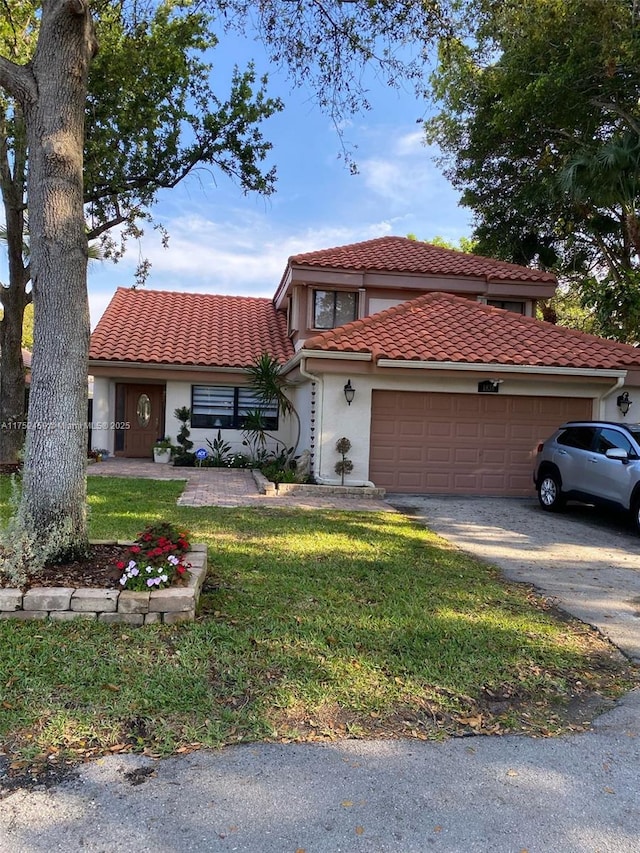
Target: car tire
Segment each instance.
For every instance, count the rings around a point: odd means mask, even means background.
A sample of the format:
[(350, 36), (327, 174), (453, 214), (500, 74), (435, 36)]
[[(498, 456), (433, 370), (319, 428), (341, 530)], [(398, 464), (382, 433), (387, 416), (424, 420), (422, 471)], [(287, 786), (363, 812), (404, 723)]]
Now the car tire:
[(636, 533), (640, 534), (640, 498), (636, 498), (633, 502), (631, 506), (631, 519)]
[(537, 489), (538, 497), (540, 505), (544, 510), (552, 512), (561, 510), (565, 503), (562, 493), (559, 479), (557, 475), (552, 473), (548, 473), (540, 478)]

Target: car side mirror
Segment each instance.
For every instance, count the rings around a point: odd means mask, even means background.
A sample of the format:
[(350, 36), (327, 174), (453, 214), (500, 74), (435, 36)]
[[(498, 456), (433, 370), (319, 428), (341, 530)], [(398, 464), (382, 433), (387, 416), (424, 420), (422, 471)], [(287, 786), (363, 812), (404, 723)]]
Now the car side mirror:
[(621, 448), (609, 448), (605, 454), (607, 458), (616, 459), (623, 461), (627, 461), (629, 457), (628, 452)]

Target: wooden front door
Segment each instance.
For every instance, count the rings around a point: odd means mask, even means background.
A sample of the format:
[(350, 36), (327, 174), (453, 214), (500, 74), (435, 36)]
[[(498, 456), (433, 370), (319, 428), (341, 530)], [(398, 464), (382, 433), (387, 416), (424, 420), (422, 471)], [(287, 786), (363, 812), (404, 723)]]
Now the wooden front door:
[(153, 445), (156, 439), (164, 437), (164, 401), (165, 387), (161, 385), (140, 385), (126, 384), (124, 388), (124, 396), (125, 420), (129, 426), (124, 433), (124, 448), (121, 455), (133, 458), (151, 458)]

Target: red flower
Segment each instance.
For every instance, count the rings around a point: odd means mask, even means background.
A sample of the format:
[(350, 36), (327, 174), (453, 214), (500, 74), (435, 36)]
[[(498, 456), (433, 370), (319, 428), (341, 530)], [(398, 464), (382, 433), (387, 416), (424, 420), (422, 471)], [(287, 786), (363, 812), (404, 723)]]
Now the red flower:
[(119, 569), (124, 569), (126, 564), (122, 561), (118, 561), (115, 566)]
[(131, 545), (130, 551), (133, 553), (138, 553), (142, 550), (141, 549), (139, 546), (133, 545), (132, 547)]
[(184, 574), (186, 570), (184, 566), (183, 565), (179, 565), (176, 567), (176, 571), (180, 574)]

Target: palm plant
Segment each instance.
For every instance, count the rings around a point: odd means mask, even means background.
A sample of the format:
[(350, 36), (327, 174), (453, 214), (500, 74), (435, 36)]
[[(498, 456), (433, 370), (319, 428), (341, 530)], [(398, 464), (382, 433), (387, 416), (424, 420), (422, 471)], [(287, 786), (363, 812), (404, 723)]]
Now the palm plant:
[(300, 440), (301, 428), (300, 417), (293, 403), (287, 395), (285, 389), (290, 386), (281, 371), (281, 366), (277, 359), (264, 352), (247, 370), (250, 377), (250, 385), (256, 394), (259, 404), (265, 407), (277, 405), (279, 411), (284, 417), (292, 416), (296, 422), (297, 430), (296, 438), (290, 452), (292, 456), (295, 452)]

